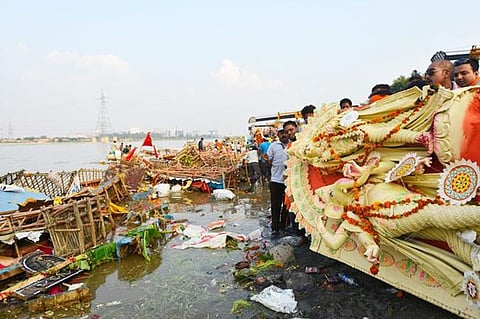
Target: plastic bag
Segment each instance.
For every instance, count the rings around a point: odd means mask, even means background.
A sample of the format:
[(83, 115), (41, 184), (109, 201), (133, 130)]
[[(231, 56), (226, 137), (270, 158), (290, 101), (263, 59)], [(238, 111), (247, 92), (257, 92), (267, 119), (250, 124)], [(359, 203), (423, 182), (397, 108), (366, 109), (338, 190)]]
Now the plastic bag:
[(218, 200), (232, 200), (234, 197), (235, 199), (235, 194), (231, 191), (227, 189), (215, 189), (212, 194), (215, 199)]
[(256, 301), (260, 303), (266, 307), (272, 310), (277, 312), (288, 313), (293, 313), (297, 312), (297, 303), (292, 289), (282, 289), (276, 286), (272, 285), (263, 290), (260, 294), (252, 296), (250, 300)]

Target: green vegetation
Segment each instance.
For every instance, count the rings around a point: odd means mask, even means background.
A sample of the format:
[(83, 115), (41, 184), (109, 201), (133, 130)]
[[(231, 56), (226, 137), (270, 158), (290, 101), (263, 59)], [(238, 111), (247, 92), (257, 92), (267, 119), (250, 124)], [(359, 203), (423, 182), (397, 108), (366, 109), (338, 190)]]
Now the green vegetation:
[(401, 75), (392, 82), (391, 87), (392, 93), (396, 93), (403, 90), (407, 87), (408, 82), (408, 78), (406, 76), (402, 75)]

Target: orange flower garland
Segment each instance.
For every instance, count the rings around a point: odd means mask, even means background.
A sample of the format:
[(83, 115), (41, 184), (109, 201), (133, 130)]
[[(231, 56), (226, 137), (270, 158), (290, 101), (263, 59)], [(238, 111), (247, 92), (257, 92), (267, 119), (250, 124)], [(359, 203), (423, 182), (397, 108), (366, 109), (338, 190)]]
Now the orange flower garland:
[(353, 188), (354, 198), (355, 202), (359, 202), (359, 185), (357, 181), (355, 181), (353, 185), (354, 186)]
[[(362, 157), (358, 156), (355, 160), (362, 160), (362, 164), (369, 154), (376, 148), (382, 147), (386, 141), (390, 139), (395, 134), (400, 131), (400, 129), (408, 123), (411, 117), (423, 107), (433, 93), (438, 90), (438, 86), (431, 85), (429, 93), (424, 100), (416, 99), (413, 109), (401, 109), (390, 112), (386, 115), (374, 118), (371, 120), (367, 120), (361, 123), (355, 124), (346, 129), (341, 128), (332, 133), (322, 132), (311, 139), (314, 143), (323, 140), (330, 144), (330, 143), (334, 137), (341, 137), (345, 135), (349, 132), (360, 131), (364, 134), (364, 142), (365, 154), (362, 154)], [(370, 142), (368, 133), (360, 129), (361, 126), (368, 124), (382, 123), (383, 122), (389, 121), (410, 110), (410, 114), (406, 117), (398, 124), (390, 130), (382, 140), (378, 142)], [(338, 169), (342, 169), (345, 163), (337, 153), (333, 149), (330, 145), (327, 146), (330, 147), (330, 154), (332, 155), (332, 159), (341, 161), (339, 165), (325, 169), (325, 173), (331, 173)]]
[[(359, 227), (363, 230), (371, 235), (377, 243), (378, 235), (374, 229), (373, 226), (369, 220), (369, 218), (396, 219), (400, 219), (404, 217), (407, 217), (419, 211), (427, 205), (431, 204), (446, 205), (446, 203), (438, 196), (433, 199), (426, 199), (412, 200), (408, 198), (398, 201), (375, 202), (372, 204), (367, 206), (363, 206), (358, 203), (345, 206), (342, 218), (351, 224)], [(371, 211), (378, 211), (384, 208), (390, 208), (396, 205), (403, 205), (417, 202), (417, 206), (408, 211), (398, 215), (389, 216), (379, 213), (375, 213)], [(351, 218), (347, 215), (347, 211), (351, 211), (357, 215), (361, 220), (358, 220)]]

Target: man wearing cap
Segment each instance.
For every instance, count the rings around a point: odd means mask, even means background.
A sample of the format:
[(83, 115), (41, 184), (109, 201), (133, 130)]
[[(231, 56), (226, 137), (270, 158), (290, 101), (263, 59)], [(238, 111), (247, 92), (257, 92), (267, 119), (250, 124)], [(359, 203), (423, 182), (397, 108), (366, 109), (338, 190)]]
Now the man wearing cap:
[(479, 61), (475, 59), (471, 58), (464, 59), (458, 60), (454, 63), (454, 77), (456, 84), (460, 87), (464, 87), (476, 85), (480, 84), (480, 79), (478, 70), (479, 68)]
[(285, 164), (287, 160), (287, 154), (285, 150), (289, 142), (288, 132), (280, 128), (277, 133), (280, 141), (276, 141), (271, 144), (267, 151), (267, 155), (266, 159), (271, 165), (271, 177), (269, 185), (270, 191), (272, 220), (271, 227), (272, 232), (271, 234), (272, 238), (279, 237), (280, 233), (280, 227), (285, 228), (287, 215), (282, 213), (282, 206), (284, 202), (285, 192), (286, 187), (284, 182)]
[(440, 85), (447, 89), (453, 90), (458, 88), (457, 84), (453, 81), (453, 63), (448, 60), (438, 60), (440, 61), (435, 61), (430, 64), (425, 73), (426, 80), (433, 84)]

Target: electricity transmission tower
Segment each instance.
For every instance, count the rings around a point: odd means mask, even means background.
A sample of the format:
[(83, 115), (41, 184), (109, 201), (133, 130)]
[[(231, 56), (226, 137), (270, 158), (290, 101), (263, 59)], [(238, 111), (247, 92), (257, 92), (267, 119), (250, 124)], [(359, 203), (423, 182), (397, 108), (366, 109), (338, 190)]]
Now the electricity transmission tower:
[(104, 137), (108, 135), (109, 134), (113, 133), (113, 131), (108, 113), (108, 111), (106, 107), (106, 102), (107, 98), (104, 94), (102, 89), (101, 94), (101, 96), (97, 99), (100, 101), (100, 105), (98, 114), (96, 130), (96, 136), (100, 137)]
[(8, 139), (13, 139), (13, 131), (12, 126), (10, 121), (8, 124)]

